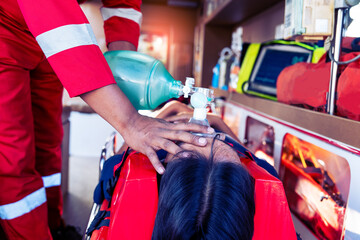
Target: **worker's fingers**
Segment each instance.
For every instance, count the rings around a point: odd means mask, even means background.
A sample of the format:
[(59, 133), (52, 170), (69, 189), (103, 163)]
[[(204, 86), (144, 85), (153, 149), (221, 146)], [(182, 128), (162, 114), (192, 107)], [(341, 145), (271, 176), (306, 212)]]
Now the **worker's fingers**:
[(160, 162), (156, 153), (153, 149), (149, 147), (145, 152), (144, 154), (147, 156), (155, 169), (159, 174), (163, 174), (165, 170), (165, 169), (161, 162)]
[[(184, 142), (199, 146), (206, 146), (207, 142), (206, 138), (190, 133), (192, 132), (197, 133), (212, 134), (214, 133), (214, 129), (210, 127), (202, 125), (187, 122), (185, 123), (170, 123), (166, 121), (157, 119), (158, 120), (157, 124), (152, 125), (153, 129), (152, 133), (154, 137), (164, 138), (164, 140), (169, 140), (178, 141)], [(163, 145), (157, 145), (165, 150)], [(163, 142), (164, 143), (169, 144), (167, 141)], [(154, 126), (157, 125), (157, 127)], [(154, 139), (156, 138), (151, 138)]]
[(170, 131), (166, 130), (163, 130), (162, 137), (166, 139), (169, 139), (175, 141), (179, 141), (195, 145), (200, 146), (205, 146), (207, 143), (207, 139), (203, 137), (195, 135), (189, 132), (178, 130), (174, 130)]
[(199, 146), (205, 146), (207, 142), (206, 138), (195, 135), (190, 132), (210, 134), (214, 133), (214, 129), (206, 126), (190, 123), (182, 123), (176, 124), (168, 122), (164, 120), (145, 117), (139, 115), (139, 117), (124, 131), (123, 132), (123, 136), (129, 146), (138, 151), (143, 153), (147, 156), (158, 173), (162, 174), (164, 172), (164, 168), (158, 158), (155, 151), (161, 149), (173, 154), (175, 154), (181, 150), (173, 141), (179, 141)]
[(214, 133), (214, 129), (208, 126), (196, 124), (187, 122), (188, 123), (181, 123), (171, 124), (170, 130), (174, 130), (200, 133), (205, 133), (210, 134)]
[(181, 147), (180, 147), (172, 141), (164, 138), (160, 140), (159, 144), (159, 148), (160, 148), (164, 150), (169, 153), (174, 155), (181, 151), (182, 151)]

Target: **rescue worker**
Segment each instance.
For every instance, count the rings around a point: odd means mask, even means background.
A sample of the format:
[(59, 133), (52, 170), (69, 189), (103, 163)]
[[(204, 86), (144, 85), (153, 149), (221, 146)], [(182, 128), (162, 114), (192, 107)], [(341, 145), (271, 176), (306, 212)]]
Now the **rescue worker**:
[[(206, 140), (192, 135), (186, 131), (208, 132), (214, 131), (205, 127), (192, 124), (175, 124), (139, 115), (130, 102), (116, 84), (109, 68), (97, 44), (89, 23), (78, 4), (75, 0), (9, 0), (0, 2), (0, 218), (0, 224), (8, 239), (52, 239), (50, 229), (56, 229), (62, 225), (62, 196), (60, 188), (62, 126), (61, 117), (62, 107), (61, 103), (63, 86), (68, 90), (70, 96), (79, 96), (118, 131), (132, 148), (147, 155), (158, 172), (163, 173), (164, 169), (158, 159), (155, 150), (162, 149), (175, 154), (181, 149), (171, 140), (178, 140), (202, 146), (206, 144)], [(139, 24), (141, 19), (140, 0), (129, 1), (119, 0), (103, 0), (104, 7), (102, 11), (105, 22), (104, 27), (109, 50), (124, 49), (136, 49), (139, 35)]]

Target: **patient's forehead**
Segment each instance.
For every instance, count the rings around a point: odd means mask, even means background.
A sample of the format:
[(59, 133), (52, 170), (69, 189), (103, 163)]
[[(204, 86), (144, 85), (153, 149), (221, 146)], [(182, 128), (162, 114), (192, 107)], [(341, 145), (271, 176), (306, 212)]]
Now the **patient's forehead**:
[[(239, 163), (240, 165), (240, 161), (237, 152), (230, 146), (222, 141), (218, 140), (215, 140), (213, 151), (214, 156), (213, 157), (214, 161), (220, 161), (218, 162), (224, 161), (228, 162)], [(210, 159), (211, 153), (211, 147), (212, 143), (214, 140), (214, 138), (207, 138), (208, 142), (206, 146), (202, 147), (186, 143), (180, 143), (179, 145), (183, 150), (188, 151), (192, 151), (197, 152), (203, 155), (208, 159)], [(173, 157), (173, 155), (168, 154), (167, 158), (166, 156), (166, 161), (170, 161)], [(186, 155), (186, 152), (182, 153)]]

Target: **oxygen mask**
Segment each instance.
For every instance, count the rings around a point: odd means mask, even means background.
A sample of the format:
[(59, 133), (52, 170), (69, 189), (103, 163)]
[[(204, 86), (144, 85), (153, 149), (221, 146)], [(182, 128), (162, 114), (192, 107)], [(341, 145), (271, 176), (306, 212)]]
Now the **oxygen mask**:
[[(194, 78), (187, 78), (183, 90), (184, 96), (185, 98), (190, 97), (190, 101), (191, 105), (194, 109), (193, 115), (189, 122), (207, 126), (210, 126), (208, 121), (206, 117), (207, 117), (207, 108), (211, 103), (214, 99), (214, 95), (213, 90), (207, 88), (193, 87), (194, 83)], [(215, 134), (194, 133), (193, 134), (200, 136), (207, 137), (211, 137)]]

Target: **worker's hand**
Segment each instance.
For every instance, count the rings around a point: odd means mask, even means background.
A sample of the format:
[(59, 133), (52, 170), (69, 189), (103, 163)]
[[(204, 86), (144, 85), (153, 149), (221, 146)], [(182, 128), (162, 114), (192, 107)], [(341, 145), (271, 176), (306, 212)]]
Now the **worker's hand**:
[(189, 131), (205, 133), (213, 133), (214, 129), (201, 125), (190, 123), (181, 123), (177, 124), (168, 122), (164, 120), (147, 117), (138, 114), (136, 118), (127, 126), (127, 129), (122, 132), (122, 135), (129, 146), (135, 150), (139, 151), (147, 156), (158, 173), (162, 175), (165, 170), (157, 156), (156, 151), (162, 149), (172, 154), (175, 154), (182, 150), (179, 146), (174, 143), (174, 141), (179, 141), (188, 143), (199, 146), (205, 146), (207, 142), (206, 138), (197, 136), (190, 133)]
[(195, 124), (185, 123), (181, 123), (177, 124), (168, 122), (164, 120), (146, 117), (139, 114), (125, 95), (116, 84), (112, 84), (94, 90), (81, 95), (82, 99), (91, 106), (94, 110), (114, 127), (122, 136), (127, 144), (132, 148), (148, 156), (156, 171), (162, 174), (164, 169), (157, 156), (156, 150), (163, 149), (170, 153), (175, 154), (182, 150), (172, 141), (180, 141), (200, 146), (206, 146), (206, 139), (189, 133), (190, 131), (204, 133), (213, 133), (214, 129)]
[[(207, 115), (207, 119), (211, 127), (217, 130), (230, 136), (235, 140), (239, 142), (241, 142), (239, 139), (229, 127), (221, 118), (221, 117), (217, 115), (212, 113), (208, 113)], [(175, 115), (166, 117), (165, 120), (174, 123), (188, 122), (192, 116), (192, 114), (187, 112), (182, 112)]]

